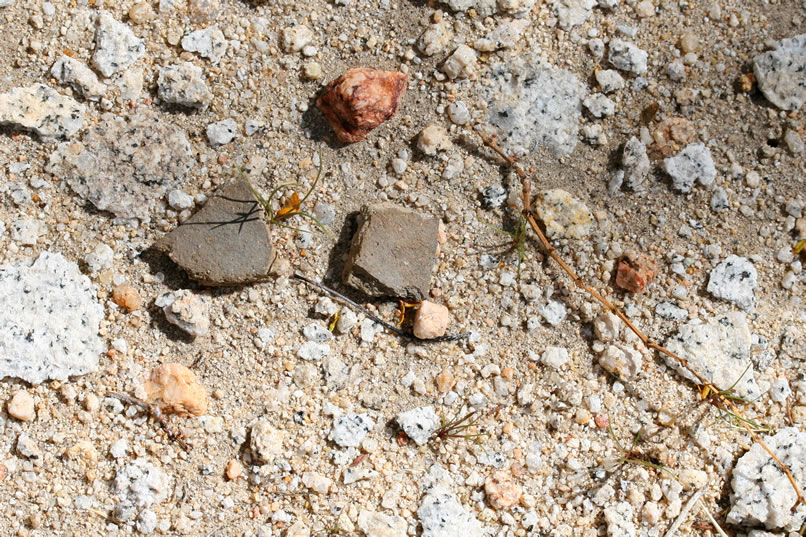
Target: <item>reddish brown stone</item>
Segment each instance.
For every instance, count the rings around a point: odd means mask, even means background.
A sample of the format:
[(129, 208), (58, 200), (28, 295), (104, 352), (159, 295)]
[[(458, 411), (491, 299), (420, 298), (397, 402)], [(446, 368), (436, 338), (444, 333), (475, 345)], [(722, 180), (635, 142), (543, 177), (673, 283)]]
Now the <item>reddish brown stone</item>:
[(360, 141), (373, 129), (393, 116), (396, 112), (407, 86), (408, 76), (402, 73), (362, 68), (355, 68), (349, 70), (328, 85), (317, 101), (318, 106), (342, 142), (349, 143)]
[(629, 253), (620, 259), (617, 267), (616, 280), (616, 284), (621, 288), (635, 293), (640, 292), (653, 280), (658, 271), (657, 264), (653, 258), (647, 254)]
[(653, 149), (663, 157), (668, 157), (676, 153), (682, 148), (695, 140), (697, 135), (695, 126), (687, 119), (680, 117), (670, 117), (660, 122), (652, 135), (654, 140)]

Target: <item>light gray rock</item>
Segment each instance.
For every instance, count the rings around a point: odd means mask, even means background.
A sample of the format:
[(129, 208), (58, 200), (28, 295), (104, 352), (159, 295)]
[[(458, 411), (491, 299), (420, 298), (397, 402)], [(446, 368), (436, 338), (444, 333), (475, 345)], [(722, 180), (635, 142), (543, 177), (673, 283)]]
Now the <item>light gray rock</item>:
[(558, 19), (560, 28), (567, 31), (574, 27), (585, 23), (591, 15), (593, 8), (596, 4), (596, 0), (550, 0), (549, 2), (553, 9), (554, 14)]
[(306, 360), (317, 361), (329, 355), (331, 350), (329, 345), (325, 343), (320, 343), (309, 341), (304, 343), (297, 349), (296, 354), (301, 359)]
[(753, 307), (758, 276), (754, 265), (746, 258), (734, 255), (730, 255), (711, 271), (707, 287), (707, 291), (716, 297), (734, 303), (746, 311)]
[(137, 519), (135, 527), (139, 533), (146, 534), (152, 534), (156, 529), (158, 521), (156, 514), (153, 511), (146, 509), (141, 512)]
[(166, 499), (170, 490), (171, 480), (167, 474), (143, 458), (139, 458), (117, 470), (113, 484), (113, 492), (120, 498), (120, 503), (116, 509), (116, 518), (124, 522), (134, 519), (138, 512), (158, 504)]
[(600, 366), (607, 371), (620, 379), (630, 379), (637, 375), (641, 369), (642, 363), (642, 357), (640, 352), (630, 346), (624, 345), (608, 345), (604, 352), (601, 353), (598, 360)]
[(486, 535), (485, 529), (481, 522), (473, 516), (472, 511), (460, 503), (457, 497), (452, 490), (452, 481), (447, 471), (438, 464), (434, 464), (427, 475), (423, 477), (421, 489), (423, 493), (417, 512), (422, 529), (422, 537), (482, 537)]
[(594, 118), (602, 118), (612, 116), (615, 112), (615, 103), (602, 93), (596, 93), (587, 96), (583, 101), (583, 105)]
[(276, 458), (282, 455), (285, 433), (276, 429), (266, 420), (261, 419), (254, 423), (251, 428), (250, 435), (250, 447), (253, 453), (257, 458), (259, 463), (263, 464), (271, 462)]
[(565, 347), (548, 346), (542, 354), (540, 358), (541, 363), (555, 369), (559, 369), (569, 361), (569, 353)]
[(491, 84), (487, 100), (491, 103), (488, 116), (489, 123), (498, 129), (498, 141), (510, 152), (521, 155), (529, 154), (539, 145), (545, 146), (556, 156), (568, 155), (576, 146), (581, 115), (581, 101), (586, 92), (578, 78), (570, 72), (547, 64), (537, 57), (527, 58), (515, 58), (508, 62), (495, 64), (491, 67)]
[(466, 11), (470, 9), (475, 9), (479, 16), (486, 17), (498, 13), (502, 13), (518, 17), (527, 17), (537, 0), (509, 0), (505, 1), (497, 0), (446, 0), (444, 3), (454, 11)]
[(717, 213), (730, 207), (727, 191), (721, 187), (716, 187), (713, 191), (709, 203), (711, 210)]
[(48, 231), (47, 225), (42, 221), (35, 218), (27, 217), (12, 222), (10, 226), (10, 236), (12, 240), (23, 246), (34, 246), (40, 237), (46, 235)]
[(215, 66), (223, 57), (228, 47), (228, 43), (222, 31), (216, 26), (206, 28), (194, 31), (184, 36), (181, 42), (183, 50), (197, 53), (202, 57), (210, 59)]
[(14, 0), (0, 0), (0, 8), (8, 7), (14, 4)]
[(647, 73), (647, 66), (648, 54), (644, 51), (633, 44), (619, 39), (612, 39), (609, 43), (608, 61), (617, 69), (638, 75)]
[(645, 189), (645, 181), (650, 171), (651, 166), (645, 145), (637, 138), (633, 135), (625, 145), (622, 155), (622, 165), (624, 169), (624, 182), (627, 187), (634, 191), (638, 192)]
[[(736, 395), (753, 401), (761, 395), (761, 391), (755, 380), (750, 353), (751, 347), (751, 334), (745, 312), (732, 312), (707, 322), (696, 319), (680, 327), (678, 333), (667, 339), (664, 345), (668, 350), (687, 360), (689, 367), (721, 390), (734, 389)], [(696, 383), (700, 383), (690, 372), (686, 370), (674, 359), (666, 357), (667, 364), (685, 378)]]
[(174, 189), (169, 192), (168, 197), (168, 203), (171, 208), (179, 211), (191, 208), (194, 203), (193, 197), (183, 191), (178, 189)]
[(414, 441), (419, 446), (426, 445), (432, 435), (440, 427), (440, 419), (436, 414), (432, 406), (426, 406), (424, 407), (418, 407), (408, 411), (398, 414), (396, 418), (397, 423), (410, 439)]
[(212, 123), (207, 126), (206, 133), (208, 140), (212, 147), (218, 147), (229, 143), (235, 139), (238, 134), (238, 125), (233, 119), (229, 118), (224, 120)]
[(210, 323), (209, 314), (209, 297), (195, 295), (189, 290), (184, 289), (176, 291), (163, 293), (155, 301), (156, 306), (162, 308), (168, 321), (192, 336), (199, 336), (204, 335), (208, 332)]
[(619, 502), (605, 508), (603, 513), (605, 522), (607, 525), (607, 535), (610, 537), (635, 537), (636, 533), (636, 529), (633, 520), (634, 516), (632, 504), (625, 502)]
[(62, 54), (56, 61), (51, 68), (51, 75), (62, 84), (70, 85), (77, 92), (86, 99), (93, 101), (98, 101), (106, 93), (107, 87), (99, 81), (97, 76), (87, 65), (80, 61), (71, 57)]
[(392, 516), (373, 511), (362, 509), (359, 514), (357, 524), (366, 537), (406, 537), (408, 526), (406, 520), (398, 516)]
[(806, 48), (806, 34), (802, 34), (779, 41), (775, 49), (757, 56), (753, 60), (754, 74), (758, 82), (759, 88), (767, 99), (777, 107), (784, 110), (799, 110), (806, 101)]
[(609, 69), (601, 69), (595, 72), (595, 77), (603, 93), (607, 94), (622, 89), (625, 84), (623, 77), (615, 70)]
[(89, 201), (100, 210), (109, 211), (121, 218), (148, 221), (157, 201), (170, 189), (178, 187), (184, 181), (195, 162), (188, 139), (183, 131), (147, 110), (126, 118), (111, 116), (89, 129), (80, 143), (62, 143), (50, 157), (46, 170), (67, 182), (76, 194)]
[[(739, 459), (732, 473), (731, 488), (731, 508), (727, 516), (728, 523), (748, 527), (763, 525), (768, 530), (798, 531), (806, 520), (806, 506), (800, 505), (794, 512), (790, 511), (797, 499), (791, 484), (785, 475), (758, 442), (753, 444), (749, 451)], [(798, 484), (806, 482), (806, 432), (801, 432), (793, 427), (788, 427), (762, 439), (781, 461), (788, 466)]]
[(655, 313), (664, 319), (682, 321), (688, 318), (688, 311), (670, 302), (659, 302), (655, 308)]
[(204, 80), (202, 69), (188, 62), (183, 62), (175, 65), (171, 65), (160, 68), (158, 78), (158, 96), (163, 102), (196, 109), (206, 109), (211, 102), (213, 97)]
[(21, 432), (18, 437), (16, 445), (17, 451), (21, 456), (26, 458), (38, 465), (42, 463), (43, 454), (37, 442), (29, 436), (26, 432)]
[(95, 273), (111, 268), (114, 261), (114, 251), (107, 244), (99, 243), (93, 250), (85, 256), (84, 260), (90, 272)]
[(335, 419), (331, 430), (329, 434), (328, 439), (334, 442), (341, 447), (358, 447), (375, 424), (368, 414), (361, 414), (351, 413)]
[(550, 301), (541, 307), (539, 311), (540, 314), (547, 323), (552, 326), (557, 326), (566, 318), (566, 307), (561, 303), (557, 301)]
[(70, 138), (84, 126), (84, 120), (85, 106), (71, 98), (62, 95), (47, 86), (40, 84), (35, 84), (31, 86), (13, 88), (9, 92), (0, 94), (0, 126), (8, 126), (34, 132), (44, 141), (51, 141)]
[(490, 52), (501, 49), (506, 49), (514, 47), (523, 35), (524, 30), (529, 26), (529, 19), (512, 19), (499, 21), (496, 27), (482, 38), (477, 39), (473, 44), (473, 48), (481, 52)]
[(95, 370), (104, 347), (98, 333), (101, 320), (104, 316), (103, 307), (97, 302), (96, 291), (86, 276), (82, 275), (77, 265), (59, 254), (46, 251), (31, 265), (25, 262), (0, 266), (0, 296), (9, 298), (0, 309), (0, 370), (0, 377), (16, 377), (36, 385), (47, 380), (65, 380), (71, 376), (82, 375)]
[(137, 38), (129, 27), (125, 24), (116, 20), (104, 11), (98, 15), (95, 39), (95, 51), (92, 58), (93, 65), (103, 76), (108, 78), (114, 74), (125, 70), (145, 54), (145, 43), (143, 39)]
[(676, 155), (664, 159), (664, 170), (671, 176), (674, 188), (679, 191), (685, 193), (689, 192), (697, 181), (704, 186), (708, 186), (712, 184), (716, 176), (716, 171), (710, 151), (703, 143), (693, 143), (688, 145)]

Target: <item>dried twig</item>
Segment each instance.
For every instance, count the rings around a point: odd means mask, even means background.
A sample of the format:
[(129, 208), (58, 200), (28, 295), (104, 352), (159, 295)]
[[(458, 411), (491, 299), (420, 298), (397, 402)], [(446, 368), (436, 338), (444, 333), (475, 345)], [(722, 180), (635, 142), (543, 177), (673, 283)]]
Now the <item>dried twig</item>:
[(485, 144), (506, 161), (520, 178), (522, 188), (521, 197), (523, 206), (522, 214), (537, 237), (546, 253), (554, 260), (573, 281), (576, 286), (584, 290), (604, 308), (618, 316), (625, 324), (642, 342), (646, 347), (673, 359), (696, 378), (708, 391), (713, 393), (719, 406), (735, 415), (742, 426), (759, 445), (766, 451), (786, 475), (796, 493), (796, 500), (792, 508), (793, 513), (799, 504), (806, 504), (806, 500), (790, 470), (762, 440), (746, 419), (742, 417), (729, 391), (721, 390), (699, 373), (689, 366), (688, 360), (668, 350), (661, 345), (651, 340), (632, 323), (621, 310), (586, 282), (562, 259), (541, 229), (531, 208), (531, 183), (526, 173), (513, 157), (504, 152), (492, 137), (477, 128), (477, 131)]
[(700, 499), (707, 487), (707, 484), (695, 492), (687, 502), (674, 522), (663, 536), (665, 537), (672, 537), (686, 519), (694, 504)]
[(115, 392), (109, 392), (107, 395), (128, 403), (137, 406), (146, 411), (155, 419), (159, 422), (169, 439), (177, 443), (188, 453), (193, 447), (184, 440), (184, 436), (181, 432), (174, 430), (158, 406), (150, 404), (139, 399)]
[(718, 534), (722, 537), (729, 537), (720, 526), (707, 508), (704, 502), (700, 499), (699, 503), (701, 508), (705, 513)]

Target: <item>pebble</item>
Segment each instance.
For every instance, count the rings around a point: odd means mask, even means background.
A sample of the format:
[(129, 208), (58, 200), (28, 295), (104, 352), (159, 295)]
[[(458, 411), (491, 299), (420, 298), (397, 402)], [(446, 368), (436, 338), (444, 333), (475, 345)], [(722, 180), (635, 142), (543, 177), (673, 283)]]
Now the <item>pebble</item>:
[(242, 475), (244, 468), (242, 464), (236, 459), (230, 459), (227, 464), (225, 474), (228, 480), (233, 481), (238, 479)]
[(680, 192), (686, 193), (690, 191), (696, 181), (705, 186), (709, 186), (713, 183), (716, 176), (716, 170), (709, 150), (703, 143), (694, 143), (688, 145), (679, 153), (673, 157), (665, 158), (663, 166), (666, 173), (672, 177), (673, 187)]
[(633, 508), (631, 504), (627, 502), (619, 502), (605, 508), (603, 512), (605, 522), (607, 525), (607, 532), (608, 536), (619, 537), (636, 537), (636, 529), (632, 521), (634, 516)]
[(685, 67), (683, 63), (678, 61), (673, 61), (668, 64), (666, 71), (667, 75), (672, 81), (679, 82), (685, 80), (686, 75), (686, 71)]
[(541, 363), (558, 370), (569, 361), (569, 354), (566, 348), (563, 347), (549, 346), (542, 354), (540, 358)]
[(152, 511), (148, 509), (144, 509), (138, 516), (135, 527), (138, 532), (144, 534), (151, 534), (156, 530), (158, 522), (157, 515)]
[(189, 62), (182, 62), (177, 64), (165, 66), (159, 69), (157, 84), (158, 88), (158, 96), (163, 102), (195, 109), (206, 109), (213, 99), (213, 95), (205, 83), (202, 69)]
[(783, 139), (789, 151), (794, 155), (798, 155), (804, 152), (804, 149), (806, 149), (806, 145), (803, 140), (800, 136), (797, 131), (791, 129), (787, 129), (784, 135)]
[(396, 418), (396, 422), (409, 438), (419, 446), (426, 445), (433, 434), (439, 427), (441, 422), (431, 405), (423, 407), (418, 407), (411, 410), (399, 413)]
[(605, 49), (605, 44), (603, 40), (599, 38), (593, 38), (588, 41), (588, 48), (591, 53), (596, 59), (600, 59), (604, 57)]
[(477, 57), (475, 52), (468, 46), (463, 44), (458, 46), (453, 53), (443, 64), (441, 69), (451, 80), (455, 79), (470, 78), (474, 77), (476, 73)]
[(118, 495), (120, 502), (115, 510), (115, 518), (123, 522), (134, 519), (138, 511), (149, 508), (160, 503), (166, 499), (171, 488), (171, 479), (167, 474), (143, 458), (138, 458), (117, 470), (113, 483), (113, 492)]
[(625, 346), (608, 345), (604, 352), (599, 357), (598, 362), (601, 367), (619, 379), (631, 379), (641, 370), (642, 362), (641, 353), (631, 347)]
[(314, 35), (311, 29), (304, 25), (295, 26), (283, 29), (282, 34), (282, 43), (283, 49), (287, 52), (298, 52), (300, 51), (313, 40)]
[(70, 85), (80, 95), (88, 100), (95, 101), (99, 101), (106, 92), (107, 87), (100, 82), (95, 74), (87, 65), (80, 61), (65, 55), (60, 55), (51, 68), (50, 72), (53, 77), (62, 84)]
[(325, 343), (318, 343), (310, 341), (300, 345), (296, 352), (296, 355), (303, 360), (318, 361), (329, 355), (331, 350), (329, 345)]
[(32, 421), (35, 419), (36, 415), (34, 406), (35, 404), (33, 397), (26, 390), (20, 390), (15, 392), (7, 404), (7, 411), (10, 416), (21, 421)]
[(609, 343), (618, 340), (622, 323), (621, 319), (615, 314), (611, 312), (603, 312), (595, 318), (593, 323), (594, 333), (597, 339), (604, 343)]
[(647, 18), (651, 17), (655, 15), (655, 7), (653, 2), (649, 0), (643, 0), (635, 5), (634, 9), (637, 16), (641, 18)]
[(590, 234), (594, 226), (593, 216), (585, 203), (574, 197), (567, 191), (560, 189), (555, 189), (542, 192), (536, 197), (534, 206), (540, 218), (546, 227), (546, 234), (549, 239), (560, 239), (564, 238), (577, 239), (583, 239)]
[(581, 133), (584, 141), (594, 146), (604, 146), (607, 142), (607, 137), (602, 126), (598, 124), (590, 124), (583, 126)]
[(407, 168), (407, 164), (405, 160), (398, 158), (394, 158), (391, 162), (392, 170), (398, 175), (402, 175)]
[(654, 279), (658, 272), (658, 268), (657, 263), (651, 255), (643, 253), (629, 252), (619, 260), (616, 271), (616, 276), (615, 281), (617, 286), (628, 291), (635, 293), (642, 292)]
[(193, 207), (194, 203), (193, 197), (183, 191), (175, 188), (168, 193), (168, 203), (171, 208), (180, 211)]
[[(754, 442), (747, 453), (740, 457), (732, 471), (731, 488), (731, 507), (726, 519), (729, 524), (744, 526), (764, 526), (767, 530), (799, 531), (806, 517), (806, 507), (800, 505), (794, 513), (790, 509), (796, 502), (795, 492), (785, 475), (775, 467), (768, 454), (758, 442)], [(788, 465), (797, 483), (802, 483), (806, 478), (806, 452), (806, 434), (793, 427), (781, 428), (773, 435), (766, 436), (762, 440), (778, 457)]]
[(669, 117), (660, 122), (652, 133), (652, 138), (654, 141), (654, 147), (663, 157), (669, 157), (679, 150), (679, 146), (689, 144), (695, 139), (697, 134), (694, 125), (687, 119), (680, 117)]
[(283, 444), (285, 437), (285, 433), (276, 429), (266, 419), (261, 419), (254, 423), (251, 428), (250, 439), (250, 447), (253, 453), (257, 458), (259, 463), (264, 464), (271, 462), (282, 454), (283, 450)]
[(206, 129), (206, 134), (209, 142), (212, 147), (218, 147), (232, 142), (238, 134), (238, 126), (234, 119), (229, 118), (224, 120), (209, 124)]
[(721, 262), (710, 272), (707, 291), (716, 297), (733, 303), (745, 310), (749, 310), (753, 307), (755, 299), (755, 288), (759, 279), (754, 265), (746, 258), (734, 255), (730, 255)]
[(392, 516), (362, 508), (358, 516), (357, 524), (366, 537), (406, 537), (408, 528), (406, 520), (398, 516)]
[(650, 172), (651, 166), (646, 147), (639, 139), (633, 136), (626, 142), (622, 155), (622, 166), (624, 170), (624, 182), (626, 187), (636, 192), (645, 190), (645, 181)]
[(247, 136), (252, 136), (257, 133), (261, 131), (265, 128), (265, 124), (263, 121), (254, 119), (247, 119), (244, 124), (244, 131)]
[(128, 14), (129, 19), (135, 24), (143, 24), (152, 20), (156, 15), (151, 5), (147, 2), (144, 1), (136, 3), (129, 9)]
[(36, 441), (31, 438), (27, 433), (23, 432), (18, 435), (16, 447), (17, 451), (21, 456), (26, 458), (37, 464), (41, 464), (43, 455)]
[(440, 337), (446, 333), (450, 320), (450, 314), (446, 306), (428, 301), (422, 301), (416, 313), (413, 324), (413, 332), (416, 337), (420, 339), (432, 339)]
[(328, 439), (334, 442), (341, 447), (358, 447), (375, 425), (374, 421), (370, 418), (368, 414), (360, 414), (352, 413), (339, 417), (334, 420)]
[(593, 8), (596, 4), (596, 0), (551, 0), (548, 2), (552, 5), (554, 15), (557, 17), (560, 29), (567, 31), (576, 26), (584, 24), (590, 16)]
[(333, 483), (332, 479), (315, 472), (304, 472), (302, 475), (302, 483), (308, 488), (316, 493), (324, 495), (328, 493)]
[(86, 107), (69, 97), (60, 94), (52, 88), (42, 84), (35, 84), (30, 86), (13, 88), (7, 92), (0, 94), (0, 126), (9, 126), (33, 132), (46, 142), (70, 138), (74, 135), (84, 126)]
[(507, 509), (518, 504), (522, 495), (523, 491), (522, 487), (514, 481), (512, 475), (504, 471), (497, 471), (486, 478), (484, 488), (488, 502), (496, 509)]
[(209, 313), (209, 298), (193, 294), (190, 290), (183, 289), (164, 293), (155, 300), (155, 306), (162, 308), (167, 320), (180, 328), (185, 332), (195, 337), (204, 335), (208, 332), (210, 324)]
[(608, 56), (608, 60), (616, 69), (632, 73), (637, 75), (641, 75), (647, 73), (647, 64), (648, 54), (644, 51), (633, 44), (619, 39), (612, 39), (608, 45), (609, 51)]
[(95, 51), (92, 57), (93, 66), (105, 77), (109, 77), (116, 73), (126, 70), (145, 54), (146, 48), (144, 40), (137, 38), (127, 25), (118, 21), (105, 12), (98, 14), (95, 38)]
[(303, 73), (306, 78), (310, 80), (316, 80), (320, 79), (323, 75), (323, 70), (320, 64), (314, 61), (306, 63), (303, 67)]
[(595, 72), (595, 77), (601, 89), (604, 94), (611, 93), (624, 88), (625, 84), (623, 77), (615, 70), (609, 69), (601, 69)]
[(362, 68), (355, 68), (347, 71), (341, 76), (326, 86), (317, 101), (317, 106), (328, 121), (341, 142), (352, 143), (364, 139), (370, 131), (395, 115), (408, 85), (408, 76), (402, 73)]
[(806, 101), (806, 85), (803, 81), (803, 74), (806, 69), (806, 33), (777, 41), (775, 49), (756, 56), (753, 60), (753, 71), (759, 88), (766, 98), (777, 107), (783, 110), (799, 110)]
[(474, 49), (481, 52), (492, 52), (501, 49), (506, 49), (514, 47), (520, 39), (529, 24), (529, 20), (519, 19), (512, 20), (503, 20), (497, 23), (496, 27), (482, 38), (477, 39), (473, 44)]
[(450, 42), (453, 36), (450, 23), (446, 20), (431, 24), (427, 28), (419, 37), (416, 43), (418, 49), (424, 56), (432, 56), (444, 50)]
[[(6, 302), (0, 310), (0, 324), (4, 337), (0, 337), (0, 377), (16, 377), (32, 384), (39, 384), (47, 380), (65, 380), (69, 377), (82, 375), (95, 370), (104, 345), (98, 335), (101, 320), (104, 316), (103, 306), (97, 302), (97, 291), (86, 276), (81, 273), (78, 266), (64, 258), (61, 254), (44, 251), (31, 266), (26, 262), (0, 266), (0, 296), (14, 296), (18, 299)], [(72, 314), (63, 315), (67, 310)]]
[(88, 268), (91, 273), (97, 273), (108, 269), (112, 267), (114, 260), (114, 251), (107, 244), (100, 243), (90, 253), (85, 256), (84, 260)]
[(217, 64), (222, 59), (228, 48), (228, 43), (222, 31), (216, 26), (206, 28), (194, 31), (189, 33), (182, 38), (181, 45), (183, 50), (197, 53), (202, 57), (210, 59), (213, 65)]
[(434, 380), (437, 387), (438, 392), (444, 394), (450, 392), (456, 384), (456, 380), (454, 375), (451, 370), (446, 368), (436, 375)]
[(470, 122), (471, 118), (471, 115), (467, 106), (463, 101), (458, 100), (448, 105), (448, 114), (451, 122), (457, 125), (464, 125)]
[(504, 186), (500, 185), (492, 185), (485, 188), (482, 193), (482, 206), (486, 209), (490, 210), (499, 208), (503, 206), (507, 198), (508, 194)]
[(539, 311), (540, 314), (547, 323), (552, 326), (557, 326), (566, 318), (566, 307), (561, 303), (557, 301), (550, 301), (541, 307)]
[(678, 474), (678, 480), (685, 491), (699, 490), (707, 484), (708, 478), (706, 471), (688, 468), (684, 468)]
[(148, 381), (144, 382), (144, 388), (147, 395), (146, 399), (148, 403), (157, 405), (163, 413), (174, 414), (184, 417), (205, 415), (208, 405), (208, 397), (205, 388), (197, 382), (195, 373), (183, 365), (176, 363), (168, 363), (157, 367), (152, 370)]
[[(697, 372), (720, 389), (726, 390), (733, 387), (737, 395), (746, 399), (755, 400), (761, 395), (761, 391), (754, 378), (754, 370), (751, 366), (751, 336), (746, 314), (742, 312), (732, 312), (707, 321), (695, 319), (680, 327), (678, 333), (667, 339), (664, 345), (668, 350), (687, 360), (690, 368)], [(692, 375), (671, 358), (666, 358), (667, 364), (688, 380), (699, 383)]]
[(48, 226), (43, 222), (34, 218), (22, 218), (11, 223), (10, 230), (10, 236), (12, 240), (23, 246), (33, 246), (37, 244), (39, 238), (48, 234)]
[(718, 213), (730, 207), (727, 191), (721, 187), (715, 187), (712, 193), (709, 204), (712, 211)]
[(111, 444), (109, 450), (110, 455), (115, 459), (121, 459), (127, 456), (129, 449), (128, 444), (125, 439), (118, 439)]
[(688, 311), (682, 308), (681, 308), (670, 302), (659, 302), (655, 308), (655, 313), (665, 319), (678, 321), (682, 321), (688, 319)]
[(438, 464), (434, 464), (426, 475), (421, 479), (421, 487), (424, 493), (420, 501), (417, 513), (422, 530), (422, 537), (454, 537), (458, 535), (464, 537), (482, 537), (487, 534), (481, 522), (473, 516), (472, 511), (460, 503), (455, 495), (451, 490), (452, 480), (447, 471)]
[(431, 124), (422, 130), (419, 135), (417, 141), (417, 148), (426, 155), (433, 156), (441, 151), (445, 151), (454, 147), (445, 128), (435, 124)]
[(595, 93), (587, 96), (583, 101), (583, 105), (594, 118), (602, 118), (612, 116), (615, 112), (615, 103), (610, 99), (601, 93)]
[(139, 294), (136, 289), (129, 284), (122, 284), (114, 288), (111, 297), (113, 302), (125, 311), (130, 312), (134, 311), (140, 308), (142, 301)]

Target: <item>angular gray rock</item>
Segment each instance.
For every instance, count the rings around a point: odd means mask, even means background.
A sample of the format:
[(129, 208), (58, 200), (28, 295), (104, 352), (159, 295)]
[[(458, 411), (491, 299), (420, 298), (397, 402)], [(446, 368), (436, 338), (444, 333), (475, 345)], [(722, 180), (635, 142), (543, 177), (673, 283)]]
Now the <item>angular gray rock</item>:
[(769, 101), (782, 110), (798, 110), (806, 101), (806, 33), (778, 41), (777, 47), (773, 50), (757, 56), (753, 60), (754, 74), (758, 82), (759, 89)]
[(646, 146), (637, 138), (634, 136), (625, 144), (622, 156), (622, 165), (624, 169), (624, 181), (626, 186), (632, 190), (638, 192), (645, 189), (645, 180), (650, 171), (651, 164), (646, 150)]
[(609, 42), (608, 49), (608, 60), (615, 68), (624, 71), (633, 73), (637, 75), (645, 74), (647, 70), (648, 53), (633, 44), (619, 39), (613, 39)]
[(177, 291), (164, 293), (156, 299), (155, 305), (162, 308), (168, 321), (192, 336), (199, 336), (204, 335), (208, 332), (210, 323), (209, 314), (209, 298), (196, 295), (188, 290), (183, 289)]
[(44, 141), (52, 141), (70, 138), (84, 126), (84, 120), (85, 106), (43, 84), (35, 84), (31, 86), (13, 88), (9, 92), (0, 94), (0, 126), (10, 126), (34, 132)]
[(213, 147), (218, 147), (231, 142), (238, 134), (239, 130), (236, 123), (233, 119), (229, 118), (224, 120), (212, 123), (207, 126), (206, 133), (208, 140)]
[(334, 442), (341, 447), (358, 447), (375, 424), (368, 414), (361, 414), (351, 413), (335, 419), (331, 430), (329, 434), (328, 439)]
[(167, 191), (181, 185), (195, 162), (189, 143), (183, 130), (147, 111), (143, 111), (127, 118), (110, 116), (88, 130), (81, 143), (62, 143), (51, 156), (45, 170), (64, 179), (79, 196), (91, 202), (98, 209), (112, 212), (120, 218), (137, 218), (144, 222), (148, 221), (155, 204)]
[[(751, 332), (744, 312), (732, 312), (707, 322), (697, 319), (681, 326), (677, 334), (667, 339), (664, 345), (668, 350), (687, 360), (690, 368), (698, 373), (722, 390), (734, 388), (736, 395), (753, 401), (761, 395), (761, 391), (755, 380), (750, 353), (751, 347)], [(699, 384), (698, 380), (674, 359), (666, 357), (667, 364), (685, 378)]]
[(167, 253), (171, 259), (187, 272), (190, 277), (204, 285), (214, 286), (223, 285), (236, 285), (267, 280), (274, 259), (269, 232), (262, 209), (255, 198), (249, 186), (243, 180), (235, 180), (219, 188), (208, 200), (204, 207), (157, 242), (155, 247)]
[(734, 303), (743, 309), (748, 310), (753, 307), (755, 296), (755, 289), (758, 278), (755, 266), (746, 258), (734, 255), (730, 255), (711, 271), (707, 287), (707, 291), (716, 297)]
[(421, 524), (423, 537), (481, 537), (488, 534), (481, 522), (473, 516), (472, 511), (460, 503), (457, 497), (451, 490), (452, 481), (449, 473), (438, 464), (434, 464), (427, 475), (423, 477), (422, 484), (423, 496), (417, 511), (417, 515)]
[(440, 419), (436, 414), (432, 406), (426, 406), (424, 407), (418, 407), (408, 411), (398, 414), (396, 418), (397, 423), (410, 439), (414, 441), (419, 446), (427, 444), (431, 436), (440, 427)]
[(109, 77), (116, 73), (123, 71), (129, 67), (145, 54), (145, 41), (136, 37), (127, 25), (115, 19), (105, 12), (98, 14), (95, 38), (95, 51), (92, 58), (93, 66), (105, 77)]
[(57, 253), (44, 251), (32, 265), (24, 262), (0, 266), (0, 297), (4, 297), (0, 316), (0, 378), (15, 377), (36, 385), (47, 380), (65, 380), (71, 376), (82, 375), (95, 370), (104, 346), (97, 333), (104, 314), (103, 307), (97, 302), (96, 290), (86, 276), (82, 275), (77, 265)]
[(708, 186), (712, 184), (716, 176), (716, 171), (710, 151), (703, 143), (693, 143), (688, 145), (676, 155), (664, 159), (664, 169), (672, 178), (674, 188), (679, 191), (685, 193), (689, 192), (697, 181), (704, 186)]
[(94, 101), (99, 101), (106, 91), (106, 86), (99, 81), (97, 76), (87, 65), (80, 61), (71, 57), (65, 55), (61, 55), (52, 66), (50, 72), (53, 77), (62, 84), (70, 85), (77, 92), (86, 99)]
[(213, 64), (217, 64), (223, 57), (226, 52), (228, 46), (228, 42), (223, 33), (216, 25), (208, 28), (198, 30), (191, 32), (183, 37), (181, 44), (183, 50), (197, 53), (201, 56), (210, 59)]
[(527, 17), (537, 0), (509, 0), (505, 1), (499, 0), (447, 0), (444, 2), (452, 11), (466, 11), (470, 9), (475, 9), (479, 16), (485, 17), (498, 13), (503, 13), (517, 17)]
[(499, 130), (498, 141), (509, 151), (521, 155), (531, 153), (539, 145), (546, 146), (555, 157), (569, 154), (577, 144), (582, 102), (586, 90), (576, 76), (569, 71), (553, 67), (537, 57), (523, 59), (519, 57), (508, 62), (495, 64), (491, 69), (492, 84), (487, 99), (491, 103), (487, 121)]
[(583, 24), (587, 21), (590, 16), (594, 6), (596, 5), (596, 0), (549, 0), (554, 12), (558, 19), (560, 28), (567, 31), (573, 27)]
[(163, 67), (159, 70), (158, 81), (158, 96), (163, 102), (198, 109), (205, 109), (212, 101), (213, 96), (204, 80), (202, 69), (188, 62), (183, 62), (178, 64)]
[[(800, 504), (794, 512), (790, 511), (796, 500), (795, 492), (786, 476), (759, 443), (754, 443), (748, 452), (739, 459), (732, 473), (731, 509), (726, 518), (730, 524), (752, 527), (762, 525), (771, 530), (796, 531), (800, 529), (806, 520), (806, 506)], [(788, 427), (762, 439), (783, 463), (788, 465), (796, 482), (800, 484), (806, 482), (806, 434), (793, 427)]]
[(120, 500), (115, 512), (116, 519), (124, 522), (134, 520), (140, 510), (148, 508), (161, 502), (167, 498), (170, 489), (171, 479), (167, 474), (143, 458), (139, 458), (117, 470), (113, 484), (113, 490)]
[(439, 221), (435, 218), (422, 215), (415, 211), (397, 206), (389, 202), (364, 206), (361, 210), (358, 229), (353, 237), (343, 275), (343, 282), (372, 296), (388, 296), (417, 301), (423, 300), (430, 290), (431, 274), (436, 262), (436, 251), (438, 244)]

